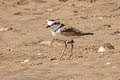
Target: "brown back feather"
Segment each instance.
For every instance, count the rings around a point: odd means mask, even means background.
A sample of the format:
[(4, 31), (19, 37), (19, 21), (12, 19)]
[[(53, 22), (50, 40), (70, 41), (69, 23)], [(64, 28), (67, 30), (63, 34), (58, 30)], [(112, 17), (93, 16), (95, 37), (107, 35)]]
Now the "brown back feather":
[(83, 32), (78, 29), (71, 26), (65, 26), (61, 27), (61, 34), (67, 36), (80, 36), (89, 35), (93, 35), (94, 33), (87, 32)]
[(71, 27), (73, 26), (64, 26), (62, 27), (61, 28), (61, 34), (68, 36), (79, 36), (83, 33), (78, 30), (78, 29)]

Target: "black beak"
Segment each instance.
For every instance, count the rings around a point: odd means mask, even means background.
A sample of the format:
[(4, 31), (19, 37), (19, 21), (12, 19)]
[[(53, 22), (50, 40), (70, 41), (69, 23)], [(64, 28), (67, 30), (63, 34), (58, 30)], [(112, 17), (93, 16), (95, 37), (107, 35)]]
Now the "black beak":
[(48, 28), (51, 26), (49, 25), (47, 26), (45, 27)]

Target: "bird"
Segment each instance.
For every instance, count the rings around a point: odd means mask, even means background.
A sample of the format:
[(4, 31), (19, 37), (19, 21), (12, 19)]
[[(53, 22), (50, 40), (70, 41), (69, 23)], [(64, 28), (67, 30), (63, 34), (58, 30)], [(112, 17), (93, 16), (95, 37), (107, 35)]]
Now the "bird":
[(72, 52), (74, 45), (75, 42), (74, 42), (73, 38), (76, 36), (91, 35), (93, 35), (93, 33), (86, 32), (88, 33), (83, 32), (76, 28), (69, 25), (66, 25), (56, 20), (50, 19), (51, 20), (47, 20), (47, 24), (46, 28), (50, 28), (50, 31), (53, 37), (52, 43), (53, 42), (54, 42), (55, 39), (62, 41), (64, 44), (64, 48), (61, 55), (60, 56), (59, 60), (61, 60), (65, 52), (68, 45), (69, 44), (71, 44), (70, 55), (69, 53), (69, 58), (71, 58), (72, 54)]

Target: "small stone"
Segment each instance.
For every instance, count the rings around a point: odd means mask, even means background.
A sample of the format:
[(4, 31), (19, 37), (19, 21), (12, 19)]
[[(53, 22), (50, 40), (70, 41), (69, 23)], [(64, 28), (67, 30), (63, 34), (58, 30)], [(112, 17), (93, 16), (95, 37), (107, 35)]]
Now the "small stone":
[(120, 35), (120, 31), (116, 31), (112, 34), (115, 35)]
[(29, 62), (29, 59), (25, 59), (24, 62)]
[(112, 26), (108, 24), (109, 25), (105, 24), (104, 26), (109, 28), (112, 27)]
[(104, 47), (102, 46), (98, 49), (97, 53), (98, 52), (102, 54), (106, 51)]
[(47, 11), (53, 11), (53, 9), (47, 9)]
[(41, 41), (41, 44), (47, 45), (51, 45), (52, 42), (50, 41)]
[(45, 58), (46, 57), (45, 54), (41, 53), (39, 53), (37, 54), (39, 58)]
[(75, 13), (78, 13), (78, 11), (76, 10), (72, 11)]
[(22, 64), (27, 63), (31, 60), (28, 59), (26, 59), (22, 62), (20, 63)]
[(110, 43), (106, 43), (103, 45), (105, 49), (112, 50), (110, 49), (115, 49), (115, 47)]
[(99, 48), (97, 52), (101, 53), (102, 55), (105, 51), (115, 49), (115, 47), (110, 43), (105, 43), (104, 45)]
[(88, 17), (86, 16), (80, 16), (80, 18), (84, 19), (88, 19)]
[(0, 31), (6, 31), (13, 30), (13, 28), (0, 28)]
[(68, 4), (70, 6), (75, 6), (75, 4), (70, 4), (72, 3)]
[(103, 17), (99, 17), (98, 19), (103, 19)]
[(105, 64), (109, 65), (112, 63), (108, 62)]
[(13, 51), (13, 49), (8, 49), (8, 51)]
[(43, 53), (38, 53), (38, 56), (41, 56), (42, 54)]
[(50, 60), (53, 61), (58, 59), (55, 57), (51, 57)]
[(22, 13), (21, 12), (17, 12), (12, 15), (22, 15)]

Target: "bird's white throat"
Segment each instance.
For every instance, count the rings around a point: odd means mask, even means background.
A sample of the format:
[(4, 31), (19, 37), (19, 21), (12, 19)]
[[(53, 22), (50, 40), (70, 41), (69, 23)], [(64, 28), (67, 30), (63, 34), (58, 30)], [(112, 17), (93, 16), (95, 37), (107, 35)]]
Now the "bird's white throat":
[(57, 36), (61, 34), (61, 32), (59, 28), (56, 32), (55, 32), (51, 30), (50, 30), (53, 36)]

